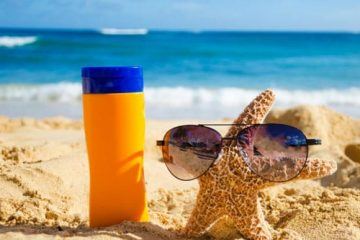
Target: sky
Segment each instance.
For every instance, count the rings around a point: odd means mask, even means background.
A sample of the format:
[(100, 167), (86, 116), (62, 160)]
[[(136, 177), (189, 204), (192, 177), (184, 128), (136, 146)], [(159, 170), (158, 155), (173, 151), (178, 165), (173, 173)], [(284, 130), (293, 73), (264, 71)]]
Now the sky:
[(360, 31), (360, 0), (354, 0), (96, 0), (0, 0), (0, 27), (9, 27), (42, 28), (68, 28), (95, 29), (108, 27), (127, 28), (168, 29), (213, 30), (305, 30), (314, 31), (318, 30), (329, 31)]

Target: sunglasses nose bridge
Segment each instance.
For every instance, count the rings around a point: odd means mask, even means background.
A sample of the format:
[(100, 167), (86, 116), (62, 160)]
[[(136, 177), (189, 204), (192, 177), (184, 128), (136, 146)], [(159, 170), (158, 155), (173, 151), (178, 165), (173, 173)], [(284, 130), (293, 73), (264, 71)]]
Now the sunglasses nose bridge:
[[(220, 152), (219, 153), (216, 159), (214, 160), (213, 165), (217, 165), (220, 161), (224, 153), (223, 149), (221, 148)], [(230, 137), (222, 137), (221, 140), (221, 147), (224, 145), (224, 141), (230, 141), (235, 140), (238, 138)]]
[(239, 139), (236, 137), (223, 137), (221, 140), (221, 144), (222, 146), (225, 145), (229, 144), (230, 142), (235, 140), (236, 141)]
[(228, 141), (236, 141), (236, 146), (239, 147), (238, 140), (239, 142), (239, 137), (240, 135), (235, 136), (237, 137), (223, 137), (221, 140), (221, 145), (223, 146), (225, 144), (224, 141), (226, 142), (226, 141), (230, 142)]

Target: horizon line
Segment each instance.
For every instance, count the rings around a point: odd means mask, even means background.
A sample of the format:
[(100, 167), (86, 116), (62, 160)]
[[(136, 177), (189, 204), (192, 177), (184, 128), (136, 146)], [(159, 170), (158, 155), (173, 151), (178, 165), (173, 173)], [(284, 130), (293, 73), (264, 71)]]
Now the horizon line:
[(195, 33), (210, 32), (252, 32), (256, 33), (257, 32), (288, 33), (360, 33), (360, 30), (345, 30), (335, 29), (331, 30), (327, 29), (275, 29), (277, 28), (271, 29), (258, 29), (254, 28), (250, 29), (221, 28), (223, 29), (217, 28), (212, 29), (208, 28), (201, 29), (193, 28), (147, 28), (143, 27), (129, 28), (111, 27), (89, 28), (77, 28), (55, 27), (18, 27), (0, 26), (0, 29), (19, 30), (32, 30), (55, 31), (80, 31), (78, 32), (85, 31), (99, 31), (103, 29), (109, 28), (120, 29), (129, 29), (133, 30), (144, 29), (155, 32), (159, 31), (168, 32), (191, 32)]

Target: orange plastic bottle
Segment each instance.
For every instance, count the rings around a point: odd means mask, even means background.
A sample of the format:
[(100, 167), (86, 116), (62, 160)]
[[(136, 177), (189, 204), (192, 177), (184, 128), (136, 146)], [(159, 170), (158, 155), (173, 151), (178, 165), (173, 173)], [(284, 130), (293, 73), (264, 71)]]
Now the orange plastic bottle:
[(83, 85), (83, 109), (85, 130), (90, 170), (90, 208), (89, 219), (91, 227), (106, 226), (119, 223), (124, 220), (139, 221), (148, 221), (148, 216), (143, 168), (144, 133), (145, 123), (142, 68), (138, 67), (88, 67), (82, 69)]

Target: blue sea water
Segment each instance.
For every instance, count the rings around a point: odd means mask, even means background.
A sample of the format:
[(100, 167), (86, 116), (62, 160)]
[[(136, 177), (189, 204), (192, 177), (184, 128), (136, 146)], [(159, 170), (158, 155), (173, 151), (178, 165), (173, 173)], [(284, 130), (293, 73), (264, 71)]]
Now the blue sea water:
[(43, 116), (58, 114), (74, 117), (81, 117), (81, 88), (80, 67), (85, 66), (130, 65), (141, 65), (144, 69), (148, 115), (152, 118), (213, 118), (234, 116), (254, 96), (263, 89), (272, 88), (278, 93), (278, 107), (285, 107), (301, 104), (309, 104), (326, 105), (356, 117), (360, 116), (360, 34), (352, 33), (280, 32), (214, 32), (158, 31), (152, 30), (139, 34), (119, 31), (115, 35), (99, 30), (50, 30), (28, 29), (0, 29), (0, 114), (7, 114), (13, 116)]

